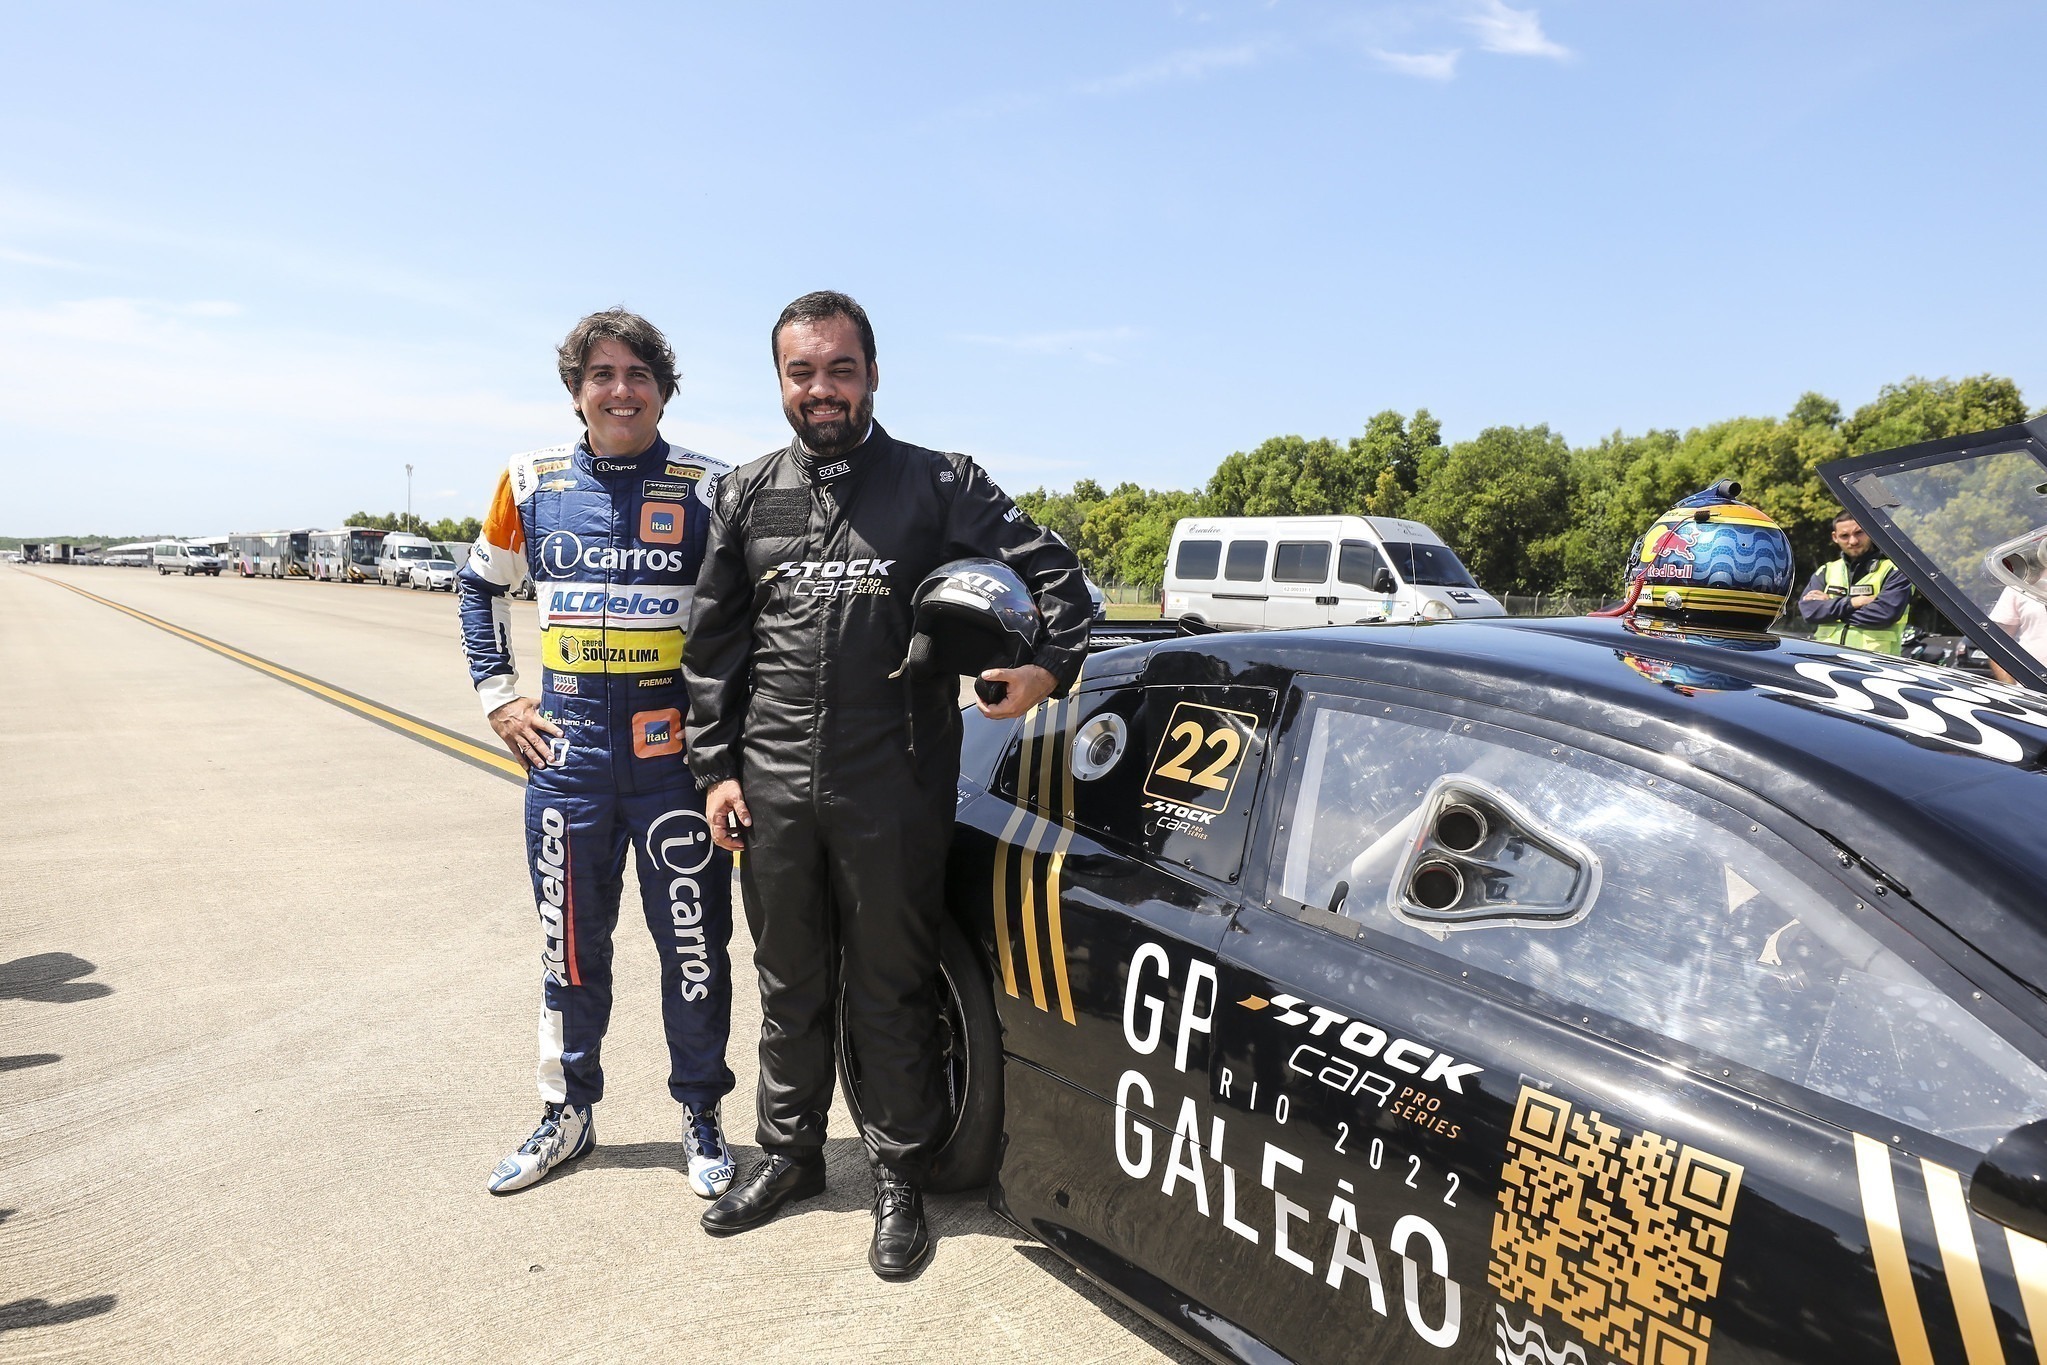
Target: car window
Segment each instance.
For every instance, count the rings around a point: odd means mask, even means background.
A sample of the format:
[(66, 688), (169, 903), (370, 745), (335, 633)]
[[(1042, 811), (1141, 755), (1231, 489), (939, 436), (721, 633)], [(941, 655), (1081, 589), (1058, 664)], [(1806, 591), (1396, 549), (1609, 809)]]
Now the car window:
[(1723, 805), (1625, 766), (1502, 730), (1348, 698), (1314, 700), (1285, 828), (1280, 890), (1288, 901), (1333, 911), (1461, 970), (1477, 969), (1587, 1010), (1592, 1026), (1609, 1017), (1982, 1152), (2013, 1127), (2047, 1113), (2047, 1075), (1862, 926), (1848, 889), (1787, 844)]
[(1338, 577), (1340, 582), (1372, 590), (1373, 580), (1379, 570), (1385, 566), (1385, 561), (1375, 546), (1363, 541), (1344, 541), (1341, 547), (1338, 563)]
[(1317, 541), (1306, 542), (1282, 541), (1274, 549), (1272, 576), (1278, 582), (1321, 584), (1327, 582), (1331, 547), (1327, 542)]
[(1264, 577), (1268, 541), (1262, 539), (1231, 541), (1228, 548), (1224, 572), (1224, 578), (1233, 581), (1261, 581)]
[(1210, 580), (1216, 578), (1220, 564), (1222, 546), (1220, 540), (1202, 540), (1188, 539), (1181, 542), (1176, 554), (1174, 570), (1176, 576), (1183, 579)]
[(1103, 839), (1223, 880), (1234, 880), (1242, 862), (1275, 694), (1261, 688), (1125, 686), (1086, 691), (1064, 701), (1033, 708), (1012, 738), (997, 773), (996, 790), (1044, 816), (1054, 826), (1070, 823)]

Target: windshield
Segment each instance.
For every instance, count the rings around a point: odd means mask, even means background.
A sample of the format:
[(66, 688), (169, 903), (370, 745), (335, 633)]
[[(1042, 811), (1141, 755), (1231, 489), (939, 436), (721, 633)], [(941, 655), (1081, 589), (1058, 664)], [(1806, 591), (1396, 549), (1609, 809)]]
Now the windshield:
[(2037, 664), (2047, 663), (2047, 604), (2040, 601), (2040, 549), (2047, 526), (2047, 465), (2027, 443), (2000, 442), (1961, 451), (1935, 462), (1917, 462), (1852, 476), (1846, 485), (1859, 504), (1887, 520), (1915, 563), (1915, 585), (1983, 644), (1985, 634)]
[(417, 559), (424, 560), (432, 558), (433, 552), (430, 548), (422, 546), (400, 545), (393, 548), (393, 557), (404, 559)]
[(1384, 542), (1384, 549), (1401, 578), (1411, 585), (1476, 588), (1476, 584), (1463, 564), (1447, 546), (1415, 542)]
[(455, 566), (452, 561), (443, 559), (436, 559), (429, 562), (426, 567), (431, 569), (453, 571)]

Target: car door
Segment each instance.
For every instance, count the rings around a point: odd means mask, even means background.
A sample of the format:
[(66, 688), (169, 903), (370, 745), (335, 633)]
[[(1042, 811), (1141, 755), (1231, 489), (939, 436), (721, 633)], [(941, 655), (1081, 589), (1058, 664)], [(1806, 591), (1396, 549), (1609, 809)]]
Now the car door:
[(1397, 585), (1391, 582), (1390, 567), (1380, 549), (1368, 541), (1347, 539), (1341, 543), (1338, 558), (1337, 604), (1331, 619), (1339, 625), (1388, 619), (1392, 612)]
[(1329, 625), (1336, 600), (1330, 583), (1333, 568), (1332, 541), (1310, 537), (1280, 538), (1275, 543), (1272, 554), (1270, 595), (1266, 604), (1266, 626), (1272, 628)]
[(1223, 563), (1223, 577), (1213, 593), (1217, 623), (1249, 628), (1261, 628), (1266, 625), (1269, 590), (1267, 568), (1270, 541), (1263, 536), (1234, 538), (1228, 541)]
[(1232, 910), (1271, 724), (1275, 689), (1225, 681), (1197, 658), (1179, 655), (1153, 675), (1089, 681), (1073, 697), (1037, 707), (1015, 728), (987, 792), (966, 791), (949, 877), (953, 904), (989, 907), (979, 931), (989, 950), (1005, 1057), (1004, 1151), (996, 1200), (1013, 1218), (1084, 1265), (1144, 1264), (1170, 1268), (1201, 1254), (1187, 1167), (1189, 1142), (1206, 1142), (1212, 1020), (1217, 1010), (1215, 950)]
[(1214, 1278), (1232, 1286), (1241, 1328), (1293, 1359), (1647, 1362), (2028, 1359), (2047, 1247), (1969, 1211), (1964, 1186), (1992, 1142), (2047, 1109), (2047, 1075), (2007, 1039), (2020, 1026), (1971, 997), (1966, 981), (1838, 879), (1819, 843), (1741, 794), (1678, 781), (1602, 739), (1356, 683), (1306, 680), (1291, 702), (1257, 885), (1223, 943), (1212, 1079), (1218, 1147), (1238, 1174), (1230, 1259)]

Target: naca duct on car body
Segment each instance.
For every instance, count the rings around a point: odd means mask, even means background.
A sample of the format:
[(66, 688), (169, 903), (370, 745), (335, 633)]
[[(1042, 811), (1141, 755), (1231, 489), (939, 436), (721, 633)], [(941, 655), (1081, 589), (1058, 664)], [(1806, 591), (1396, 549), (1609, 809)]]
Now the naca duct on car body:
[(2047, 698), (1939, 668), (1791, 639), (1698, 640), (1609, 619), (1386, 626), (1145, 641), (1093, 656), (1075, 694), (1005, 725), (970, 718), (948, 892), (1000, 1018), (1000, 1100), (991, 1203), (1025, 1230), (1210, 1357), (1243, 1360), (1649, 1362), (2029, 1360), (2047, 1315), (2047, 928)]

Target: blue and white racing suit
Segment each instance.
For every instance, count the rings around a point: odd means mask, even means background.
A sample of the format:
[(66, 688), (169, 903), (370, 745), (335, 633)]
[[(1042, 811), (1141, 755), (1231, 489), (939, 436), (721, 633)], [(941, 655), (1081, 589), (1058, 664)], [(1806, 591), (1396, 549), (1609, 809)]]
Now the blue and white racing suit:
[(514, 456), (500, 480), (472, 556), (457, 576), (461, 628), (471, 674), (486, 714), (518, 697), (507, 592), (531, 577), (543, 630), (539, 711), (562, 730), (545, 767), (530, 772), (525, 805), (526, 846), (543, 933), (543, 1002), (539, 1030), (539, 1087), (544, 1101), (591, 1104), (603, 1096), (600, 1050), (612, 1003), (612, 937), (618, 914), (626, 847), (633, 845), (646, 922), (661, 954), (661, 993), (674, 1099), (701, 1109), (729, 1093), (735, 1080), (725, 1061), (730, 1009), (731, 856), (713, 845), (685, 753), (681, 653), (717, 482), (727, 465), (659, 440), (630, 461), (600, 458), (580, 443)]

